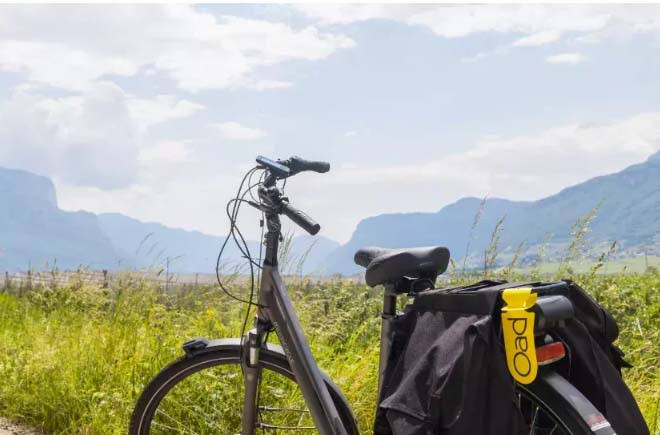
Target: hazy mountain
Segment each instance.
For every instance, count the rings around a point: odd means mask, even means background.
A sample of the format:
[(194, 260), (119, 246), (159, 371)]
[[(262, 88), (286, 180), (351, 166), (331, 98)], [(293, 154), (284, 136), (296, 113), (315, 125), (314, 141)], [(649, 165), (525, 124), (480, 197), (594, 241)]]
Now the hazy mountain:
[[(176, 272), (212, 272), (223, 238), (192, 231), (170, 228), (158, 223), (147, 223), (116, 213), (96, 215), (86, 212), (69, 212), (58, 209), (55, 189), (50, 179), (23, 171), (0, 168), (0, 270), (26, 269), (30, 264), (35, 268), (56, 261), (59, 268), (75, 268), (82, 264), (95, 269), (106, 268), (163, 267), (169, 259), (170, 270)], [(503, 251), (510, 251), (522, 241), (528, 246), (539, 244), (552, 234), (552, 243), (567, 243), (571, 228), (577, 219), (599, 206), (598, 214), (592, 223), (590, 237), (595, 240), (617, 240), (625, 247), (660, 243), (660, 152), (641, 164), (632, 166), (618, 173), (595, 178), (563, 190), (557, 194), (537, 201), (519, 202), (502, 199), (488, 199), (470, 244), (470, 252), (476, 256), (483, 255), (497, 221), (506, 215), (501, 245)], [(456, 260), (464, 256), (475, 215), (482, 201), (477, 198), (464, 198), (433, 213), (386, 214), (365, 219), (359, 223), (350, 241), (344, 246), (323, 237), (300, 236), (293, 240), (289, 271), (294, 272), (299, 259), (308, 251), (303, 272), (328, 273), (352, 273), (360, 270), (352, 262), (354, 252), (362, 246), (408, 247), (439, 244), (450, 248)], [(240, 253), (230, 242), (224, 257), (233, 265), (240, 259)], [(259, 242), (250, 241), (249, 246), (254, 256), (258, 256)]]
[[(98, 221), (101, 229), (112, 242), (122, 263), (128, 267), (165, 267), (169, 259), (171, 271), (200, 272), (212, 272), (215, 268), (217, 254), (224, 238), (209, 235), (196, 231), (192, 231), (170, 228), (158, 223), (146, 223), (118, 213), (105, 213), (98, 215)], [(226, 251), (227, 258), (236, 259), (237, 253), (232, 244)], [(252, 242), (250, 247), (254, 248), (257, 244)]]
[[(624, 247), (660, 243), (660, 153), (656, 153), (643, 163), (631, 166), (618, 173), (594, 178), (582, 183), (565, 189), (555, 195), (534, 202), (519, 202), (500, 199), (487, 199), (470, 245), (472, 255), (482, 255), (488, 245), (496, 222), (506, 215), (501, 245), (503, 250), (512, 250), (523, 240), (527, 246), (538, 245), (549, 237), (552, 243), (567, 243), (570, 238), (571, 229), (577, 219), (598, 207), (597, 215), (592, 222), (589, 237), (594, 241), (617, 241)], [(443, 208), (437, 213), (416, 213), (388, 214), (367, 218), (359, 223), (349, 242), (333, 253), (328, 260), (329, 270), (345, 273), (353, 273), (361, 270), (353, 265), (353, 253), (362, 246), (379, 246), (397, 248), (416, 246), (439, 245), (447, 246), (455, 259), (463, 258), (470, 237), (472, 224), (482, 201), (477, 198), (465, 198)]]
[[(74, 269), (80, 266), (96, 269), (165, 268), (168, 262), (171, 272), (195, 272), (212, 273), (215, 269), (217, 254), (225, 238), (186, 230), (167, 227), (158, 223), (146, 223), (118, 213), (95, 214), (82, 211), (76, 212), (63, 211), (58, 208), (54, 185), (48, 178), (25, 171), (0, 168), (0, 266), (0, 270), (25, 270), (30, 267), (39, 269), (55, 265), (62, 269)], [(301, 236), (294, 238), (291, 258), (296, 261), (311, 247), (303, 268), (305, 273), (320, 271), (324, 259), (340, 245), (328, 239), (320, 237)], [(230, 240), (223, 255), (223, 262), (229, 270), (244, 262), (240, 252)], [(258, 257), (259, 241), (247, 241), (253, 257)]]
[(48, 178), (35, 175), (26, 171), (0, 168), (0, 270), (25, 270), (29, 267), (41, 268), (47, 263), (51, 266), (56, 262), (59, 268), (75, 268), (81, 265), (97, 268), (111, 267), (116, 258), (115, 248), (99, 227), (95, 215), (87, 212), (71, 212), (63, 211), (58, 208), (54, 186)]
[[(98, 214), (99, 225), (112, 242), (124, 264), (129, 264), (135, 267), (164, 267), (169, 259), (170, 270), (177, 272), (214, 272), (218, 253), (224, 241), (224, 237), (213, 236), (196, 231), (190, 231), (168, 227), (158, 223), (147, 223), (116, 213)], [(312, 246), (303, 268), (304, 272), (316, 272), (322, 261), (340, 244), (325, 238), (306, 236), (300, 236), (293, 239), (291, 260), (295, 263)], [(231, 268), (244, 263), (240, 252), (230, 239), (222, 258), (226, 268)], [(258, 259), (259, 251), (259, 241), (248, 241), (248, 247), (252, 256)]]
[(302, 269), (304, 273), (324, 274), (331, 273), (328, 269), (327, 258), (340, 247), (339, 243), (333, 240), (320, 236), (301, 235), (293, 239), (292, 246), (293, 257), (285, 272), (297, 272), (299, 263), (302, 263)]

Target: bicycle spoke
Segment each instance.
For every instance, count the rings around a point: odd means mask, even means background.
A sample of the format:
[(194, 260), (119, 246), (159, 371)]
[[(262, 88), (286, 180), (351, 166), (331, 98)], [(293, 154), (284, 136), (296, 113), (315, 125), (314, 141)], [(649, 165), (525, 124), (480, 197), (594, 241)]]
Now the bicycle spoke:
[(535, 408), (534, 412), (530, 425), (530, 435), (535, 435), (536, 433), (536, 420), (538, 416), (538, 412), (540, 408), (538, 405)]
[(294, 412), (309, 413), (309, 410), (304, 409), (288, 408), (280, 408), (269, 406), (259, 406), (259, 409), (263, 411), (287, 411)]
[(260, 423), (256, 425), (259, 428), (275, 430), (279, 429), (286, 430), (316, 430), (316, 427), (312, 426), (285, 426), (271, 425), (263, 423)]
[[(199, 413), (194, 414), (200, 417), (207, 417), (203, 419), (207, 424), (207, 426), (210, 426), (216, 428), (221, 428), (218, 424), (213, 422), (217, 419), (213, 418), (212, 418), (207, 415)], [(159, 410), (158, 408), (157, 413), (163, 415), (174, 422), (178, 423), (182, 423), (180, 421), (176, 420), (172, 417), (160, 409)]]
[[(163, 398), (155, 412), (151, 426), (151, 434), (183, 434), (187, 435), (224, 434), (236, 434), (242, 432), (242, 415), (245, 385), (239, 365), (226, 365), (198, 372), (178, 383)], [(308, 432), (316, 430), (299, 388), (294, 381), (267, 370), (263, 372), (259, 386), (259, 402), (256, 408), (255, 430), (266, 433), (299, 431)]]
[(186, 406), (180, 403), (180, 402), (173, 399), (169, 399), (168, 402), (177, 406), (196, 415), (202, 415), (207, 416), (207, 415), (203, 413), (199, 406), (194, 404), (194, 403), (190, 404), (193, 406)]
[(157, 422), (154, 422), (151, 424), (157, 427), (163, 428), (179, 433), (195, 435), (199, 435), (195, 432), (193, 432), (187, 431), (181, 432), (181, 429), (177, 429)]
[(565, 431), (560, 427), (559, 423), (554, 416), (548, 413), (542, 406), (533, 399), (517, 390), (515, 397), (515, 402), (527, 425), (529, 435), (566, 435)]

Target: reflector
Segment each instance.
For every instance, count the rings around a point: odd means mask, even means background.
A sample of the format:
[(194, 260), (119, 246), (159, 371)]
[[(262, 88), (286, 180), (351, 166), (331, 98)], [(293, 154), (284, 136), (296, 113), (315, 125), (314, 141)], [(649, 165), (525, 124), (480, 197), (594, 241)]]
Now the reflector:
[(557, 361), (561, 359), (565, 356), (565, 350), (564, 346), (562, 342), (554, 342), (536, 348), (537, 363), (540, 366), (546, 365)]

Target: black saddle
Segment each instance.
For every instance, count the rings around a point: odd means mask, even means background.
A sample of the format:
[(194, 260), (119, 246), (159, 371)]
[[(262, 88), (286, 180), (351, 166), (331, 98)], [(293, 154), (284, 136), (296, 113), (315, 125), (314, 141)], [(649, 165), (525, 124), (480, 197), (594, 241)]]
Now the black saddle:
[(428, 247), (397, 249), (390, 249), (374, 247), (363, 248), (357, 251), (354, 257), (355, 263), (366, 268), (365, 280), (368, 285), (372, 287), (380, 284), (393, 283), (403, 277), (428, 278), (434, 282), (438, 275), (446, 271), (449, 262), (450, 252), (446, 247)]

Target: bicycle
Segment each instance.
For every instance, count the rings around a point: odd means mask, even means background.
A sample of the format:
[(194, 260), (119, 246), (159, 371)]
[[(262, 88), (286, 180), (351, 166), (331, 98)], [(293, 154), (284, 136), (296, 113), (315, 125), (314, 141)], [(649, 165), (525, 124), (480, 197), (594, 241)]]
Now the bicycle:
[[(130, 435), (181, 433), (185, 434), (218, 433), (252, 435), (259, 430), (280, 432), (315, 431), (323, 435), (352, 435), (360, 433), (350, 406), (339, 388), (319, 369), (309, 347), (278, 268), (278, 251), (281, 238), (281, 214), (286, 216), (313, 236), (320, 230), (319, 224), (289, 203), (277, 183), (305, 171), (324, 173), (329, 170), (329, 163), (307, 161), (297, 157), (275, 161), (259, 156), (255, 167), (243, 178), (236, 197), (228, 205), (227, 212), (232, 225), (223, 248), (232, 236), (248, 259), (251, 270), (262, 268), (257, 303), (253, 301), (254, 287), (248, 300), (232, 297), (256, 307), (254, 327), (245, 333), (248, 314), (245, 319), (243, 337), (210, 340), (198, 337), (183, 344), (185, 355), (164, 368), (146, 387), (139, 398), (130, 422)], [(532, 434), (615, 435), (614, 431), (596, 408), (574, 387), (550, 366), (539, 372), (538, 378), (529, 385), (516, 384), (516, 399)], [(369, 285), (382, 284), (384, 288), (379, 369), (379, 391), (392, 340), (392, 323), (397, 316), (397, 297), (414, 290), (414, 277), (435, 278), (447, 268), (448, 250), (440, 247), (399, 250), (369, 248), (360, 250), (355, 261), (365, 267), (375, 261), (381, 263), (376, 273), (366, 276)], [(265, 219), (264, 254), (263, 263), (257, 263), (250, 257), (245, 240), (235, 224), (240, 205), (245, 203), (259, 210)], [(281, 346), (267, 342), (272, 332), (278, 336)], [(395, 252), (407, 252), (406, 261), (396, 260)], [(258, 182), (252, 185), (251, 179), (257, 171), (262, 172)], [(598, 417), (598, 425), (594, 426), (594, 416)], [(255, 188), (259, 197), (252, 195)]]

